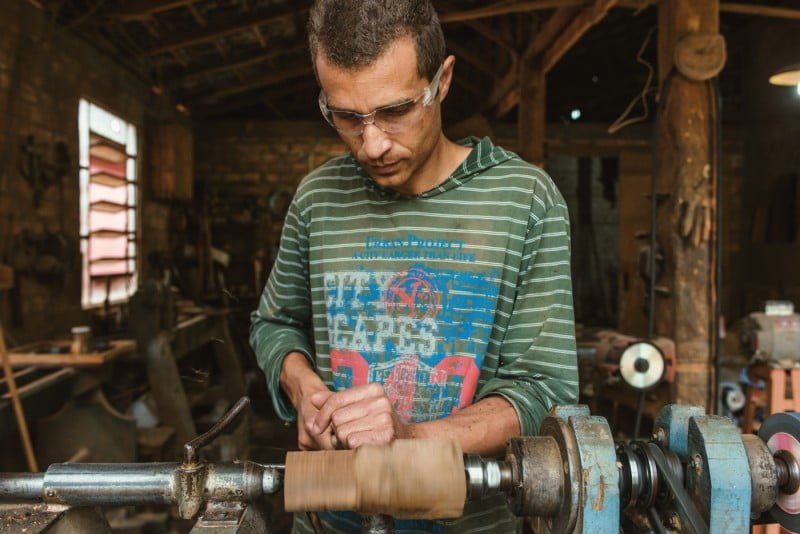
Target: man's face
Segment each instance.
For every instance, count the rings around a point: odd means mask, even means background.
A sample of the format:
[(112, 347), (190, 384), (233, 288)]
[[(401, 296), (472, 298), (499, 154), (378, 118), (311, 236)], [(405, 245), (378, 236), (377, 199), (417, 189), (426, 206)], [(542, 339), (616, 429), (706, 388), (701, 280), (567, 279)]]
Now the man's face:
[[(414, 195), (424, 192), (431, 177), (424, 174), (430, 167), (430, 157), (441, 137), (441, 118), (440, 103), (446, 93), (452, 69), (452, 58), (447, 59), (436, 99), (432, 104), (423, 108), (416, 119), (400, 133), (387, 134), (374, 124), (366, 124), (361, 135), (353, 136), (340, 133), (340, 137), (377, 184), (405, 194)], [(411, 37), (402, 37), (393, 42), (384, 54), (371, 65), (357, 69), (343, 69), (328, 62), (322, 53), (316, 55), (316, 70), (329, 108), (367, 114), (377, 109), (419, 97), (430, 81), (418, 75), (416, 51)]]

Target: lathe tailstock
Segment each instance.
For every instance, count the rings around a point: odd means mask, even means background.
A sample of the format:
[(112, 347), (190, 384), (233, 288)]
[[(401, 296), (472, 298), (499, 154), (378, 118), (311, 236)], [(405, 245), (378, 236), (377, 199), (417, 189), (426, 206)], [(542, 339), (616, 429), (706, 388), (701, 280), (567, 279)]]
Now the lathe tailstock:
[[(392, 522), (388, 516), (442, 518), (460, 514), (464, 501), (496, 493), (504, 493), (514, 514), (537, 518), (538, 532), (567, 533), (643, 532), (746, 533), (754, 523), (776, 522), (791, 532), (800, 532), (800, 414), (782, 413), (767, 419), (758, 435), (743, 435), (728, 418), (708, 415), (698, 406), (670, 405), (661, 411), (651, 440), (615, 443), (606, 420), (591, 415), (585, 406), (563, 406), (552, 409), (536, 437), (512, 438), (502, 459), (485, 459), (473, 454), (463, 455), (453, 442), (397, 442), (390, 447), (316, 453), (293, 453), (286, 466), (239, 462), (216, 465), (200, 461), (197, 449), (218, 434), (248, 402), (243, 399), (213, 430), (186, 445), (183, 462), (150, 464), (53, 464), (43, 474), (0, 473), (0, 501), (0, 525), (11, 524), (39, 533), (60, 521), (74, 520), (86, 507), (157, 504), (176, 506), (183, 518), (198, 518), (191, 532), (269, 532), (267, 522), (256, 506), (262, 496), (285, 489), (287, 509), (302, 511), (349, 509), (365, 513), (364, 532), (391, 532)], [(435, 461), (426, 461), (425, 454), (435, 455)]]

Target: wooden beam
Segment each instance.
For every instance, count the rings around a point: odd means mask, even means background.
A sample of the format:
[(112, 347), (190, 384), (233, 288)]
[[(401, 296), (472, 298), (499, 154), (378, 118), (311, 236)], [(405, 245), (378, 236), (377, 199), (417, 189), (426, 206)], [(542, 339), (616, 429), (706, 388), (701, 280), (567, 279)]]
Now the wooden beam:
[(720, 6), (720, 11), (728, 13), (734, 13), (761, 16), (787, 19), (796, 20), (800, 20), (800, 9), (796, 9), (756, 5), (736, 3), (722, 3)]
[(245, 95), (237, 95), (236, 98), (213, 104), (208, 104), (204, 105), (199, 103), (193, 114), (201, 118), (237, 110), (246, 107), (261, 103), (264, 99), (274, 101), (290, 94), (296, 94), (309, 84), (296, 82), (284, 84), (279, 88), (268, 91), (261, 90)]
[(479, 56), (467, 47), (460, 44), (450, 39), (447, 39), (447, 48), (454, 53), (457, 57), (462, 59), (477, 69), (487, 74), (493, 78), (498, 78), (499, 76), (496, 66), (491, 65), (485, 61)]
[[(668, 77), (659, 102), (662, 117), (656, 135), (655, 169), (658, 191), (667, 195), (659, 207), (657, 236), (665, 259), (663, 271), (658, 284), (670, 289), (669, 297), (656, 296), (655, 334), (673, 338), (682, 362), (695, 365), (696, 371), (678, 372), (675, 384), (678, 402), (711, 406), (715, 396), (713, 390), (712, 342), (713, 262), (712, 243), (716, 181), (716, 169), (711, 130), (715, 109), (710, 101), (707, 85), (676, 74)], [(719, 0), (671, 0), (659, 3), (659, 31), (658, 56), (661, 75), (666, 77), (673, 63), (676, 44), (682, 35), (692, 31), (719, 33)]]
[(304, 50), (308, 47), (304, 41), (302, 44), (296, 44), (293, 46), (277, 46), (272, 50), (254, 55), (241, 56), (211, 65), (205, 63), (185, 71), (177, 73), (166, 77), (171, 80), (170, 86), (176, 86), (205, 75), (215, 74), (247, 67), (268, 61), (284, 55), (293, 54)]
[[(800, 9), (766, 6), (754, 4), (723, 2), (719, 4), (719, 11), (725, 13), (729, 13), (749, 15), (796, 20), (800, 20)], [(618, 7), (632, 9), (641, 9), (650, 5), (655, 5), (658, 0), (619, 0)]]
[(188, 4), (188, 9), (195, 20), (200, 26), (206, 26), (207, 22), (204, 16), (194, 4)]
[(543, 54), (542, 63), (542, 67), (545, 73), (549, 72), (557, 63), (588, 30), (603, 19), (611, 8), (616, 4), (617, 0), (593, 0), (590, 5), (582, 9), (569, 25), (553, 42)]
[(253, 28), (253, 32), (261, 47), (265, 48), (267, 43), (265, 38), (260, 28), (261, 27), (256, 26)]
[(248, 30), (261, 25), (266, 24), (307, 11), (310, 5), (306, 0), (298, 5), (294, 3), (265, 10), (260, 13), (248, 13), (233, 20), (225, 23), (207, 27), (202, 30), (189, 33), (158, 42), (142, 53), (146, 55), (155, 55), (173, 50), (213, 41), (218, 38)]
[(521, 13), (558, 8), (566, 6), (584, 5), (587, 0), (529, 0), (510, 3), (503, 1), (497, 3), (489, 6), (468, 10), (448, 12), (440, 15), (439, 19), (442, 24), (446, 24), (499, 16), (508, 14)]
[(312, 73), (312, 67), (310, 61), (279, 71), (271, 72), (264, 76), (219, 90), (213, 92), (202, 96), (199, 100), (198, 104), (211, 103), (225, 97), (236, 94), (245, 92), (259, 88), (276, 84), (286, 80), (305, 76)]
[(525, 62), (521, 68), (518, 114), (518, 135), (520, 156), (524, 159), (541, 167), (545, 165), (545, 136), (546, 114), (546, 76), (541, 64)]
[(544, 23), (536, 34), (525, 55), (530, 58), (542, 55), (546, 49), (552, 46), (555, 39), (564, 32), (567, 26), (576, 16), (580, 9), (569, 5), (568, 7), (563, 7), (554, 12)]
[(198, 0), (127, 0), (123, 2), (114, 2), (113, 6), (105, 10), (105, 14), (115, 18), (126, 20), (146, 19), (157, 13), (188, 6), (196, 2)]

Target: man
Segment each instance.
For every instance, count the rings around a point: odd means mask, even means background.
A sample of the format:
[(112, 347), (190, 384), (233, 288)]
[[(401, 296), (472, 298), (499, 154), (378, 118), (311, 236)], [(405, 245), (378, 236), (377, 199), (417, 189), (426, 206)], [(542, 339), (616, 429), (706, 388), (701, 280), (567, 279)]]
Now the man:
[[(451, 86), (455, 58), (445, 55), (444, 36), (429, 0), (317, 0), (310, 13), (309, 40), (316, 75), (321, 87), (319, 108), (351, 151), (311, 172), (300, 184), (286, 219), (280, 252), (251, 325), (251, 341), (267, 379), (277, 414), (288, 420), (298, 417), (298, 444), (304, 451), (389, 443), (396, 439), (458, 439), (464, 451), (490, 456), (503, 453), (508, 437), (535, 434), (549, 407), (576, 401), (577, 374), (569, 261), (568, 214), (562, 197), (547, 174), (483, 138), (450, 142), (442, 133), (441, 105)], [(464, 517), (442, 522), (395, 522), (396, 531), (516, 531), (518, 526), (501, 495), (466, 505)], [(358, 531), (360, 524), (355, 513), (320, 513), (324, 527), (333, 531)], [(294, 527), (300, 532), (312, 532), (305, 517), (297, 515)]]

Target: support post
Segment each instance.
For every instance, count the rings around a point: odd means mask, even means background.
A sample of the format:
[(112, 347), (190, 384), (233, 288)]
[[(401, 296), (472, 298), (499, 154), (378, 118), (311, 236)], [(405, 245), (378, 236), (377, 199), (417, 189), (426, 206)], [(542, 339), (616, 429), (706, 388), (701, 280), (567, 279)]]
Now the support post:
[(675, 339), (678, 358), (676, 388), (677, 402), (703, 405), (711, 410), (714, 394), (713, 389), (712, 332), (713, 236), (715, 232), (714, 203), (716, 183), (713, 179), (712, 129), (710, 123), (713, 111), (708, 83), (689, 80), (675, 70), (673, 60), (677, 41), (688, 32), (719, 33), (719, 0), (671, 0), (659, 2), (659, 73), (661, 85), (660, 117), (655, 150), (655, 168), (658, 191), (669, 195), (659, 209), (657, 235), (665, 257), (664, 271), (658, 284), (669, 289), (669, 296), (656, 296), (656, 333)]
[(518, 125), (519, 153), (523, 159), (543, 168), (545, 161), (546, 92), (546, 77), (541, 61), (541, 55), (534, 58), (524, 58), (520, 62), (520, 97), (518, 109)]

